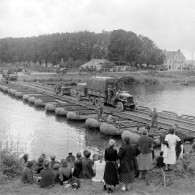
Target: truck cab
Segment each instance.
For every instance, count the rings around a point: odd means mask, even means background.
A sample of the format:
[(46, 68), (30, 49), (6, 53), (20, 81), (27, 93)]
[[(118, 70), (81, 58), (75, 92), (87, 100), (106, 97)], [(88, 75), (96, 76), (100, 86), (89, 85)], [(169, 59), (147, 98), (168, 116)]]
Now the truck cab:
[(118, 97), (113, 104), (116, 105), (117, 110), (119, 111), (123, 111), (124, 109), (127, 110), (134, 110), (135, 108), (135, 104), (133, 100), (133, 96), (129, 94), (129, 93), (125, 91), (121, 91), (118, 96)]

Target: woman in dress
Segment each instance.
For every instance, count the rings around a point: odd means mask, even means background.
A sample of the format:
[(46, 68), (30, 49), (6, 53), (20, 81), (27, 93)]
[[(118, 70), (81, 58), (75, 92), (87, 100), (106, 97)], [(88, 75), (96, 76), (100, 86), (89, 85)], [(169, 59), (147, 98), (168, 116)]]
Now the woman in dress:
[(148, 132), (145, 128), (142, 133), (142, 135), (139, 140), (138, 143), (140, 149), (140, 153), (138, 157), (138, 167), (140, 174), (141, 175), (139, 175), (141, 179), (145, 179), (148, 170), (150, 170), (152, 168), (153, 160), (152, 158), (153, 144), (155, 144), (155, 140), (150, 137), (148, 137)]
[(181, 142), (181, 139), (177, 136), (174, 134), (174, 129), (172, 128), (169, 129), (169, 133), (170, 134), (166, 135), (165, 139), (166, 149), (164, 152), (164, 156), (165, 170), (168, 171), (170, 167), (170, 165), (176, 164), (176, 148), (175, 150), (177, 142)]
[(115, 141), (111, 139), (109, 142), (109, 148), (106, 148), (105, 150), (105, 154), (104, 156), (106, 163), (104, 175), (104, 180), (106, 184), (105, 186), (104, 184), (104, 189), (105, 191), (108, 187), (108, 193), (111, 193), (113, 190), (112, 191), (111, 186), (115, 186), (114, 187), (118, 184), (119, 184), (118, 177), (117, 168), (117, 164), (116, 162), (118, 157), (117, 156), (117, 151), (114, 147), (116, 143)]
[(103, 180), (105, 167), (105, 162), (103, 158), (103, 153), (99, 153), (98, 158), (98, 160), (94, 162), (94, 170), (96, 174), (95, 177), (92, 178), (92, 181), (97, 182), (104, 182), (104, 178)]
[(120, 159), (120, 165), (119, 170), (120, 176), (120, 180), (123, 185), (121, 190), (123, 191), (130, 190), (130, 183), (133, 183), (135, 177), (135, 173), (134, 158), (140, 153), (138, 153), (139, 151), (136, 145), (131, 145), (130, 142), (130, 138), (128, 137), (124, 137), (123, 140), (124, 144), (120, 147), (118, 154), (118, 158)]

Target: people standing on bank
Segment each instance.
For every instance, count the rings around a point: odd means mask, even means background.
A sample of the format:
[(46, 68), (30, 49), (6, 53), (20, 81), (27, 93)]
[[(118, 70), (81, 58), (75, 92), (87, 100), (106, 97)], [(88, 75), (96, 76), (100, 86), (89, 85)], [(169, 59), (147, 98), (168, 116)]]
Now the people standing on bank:
[(114, 186), (115, 187), (118, 183), (119, 185), (117, 169), (117, 164), (116, 162), (118, 158), (117, 155), (117, 150), (113, 148), (116, 144), (116, 143), (112, 138), (109, 142), (109, 147), (105, 149), (105, 153), (104, 158), (106, 162), (105, 170), (104, 175), (104, 180), (106, 184), (105, 186), (104, 184), (104, 189), (105, 191), (108, 187), (108, 193), (110, 193), (114, 190), (110, 187)]
[(151, 114), (151, 128), (159, 127), (158, 126), (158, 114), (156, 110), (156, 108), (154, 108), (152, 113)]
[(165, 139), (166, 149), (164, 151), (164, 156), (163, 154), (164, 158), (165, 168), (166, 171), (170, 170), (170, 165), (172, 165), (176, 164), (176, 148), (175, 150), (177, 142), (181, 142), (181, 140), (178, 136), (174, 134), (174, 129), (172, 128), (169, 129), (169, 133), (170, 134), (166, 135)]
[(148, 137), (148, 132), (145, 128), (142, 133), (142, 135), (139, 140), (138, 143), (140, 149), (140, 153), (138, 157), (138, 168), (140, 173), (139, 177), (142, 179), (145, 179), (146, 175), (148, 170), (152, 169), (153, 160), (152, 158), (153, 144), (155, 144), (155, 140), (150, 137)]
[(176, 158), (178, 159), (179, 158), (183, 158), (183, 148), (184, 140), (182, 132), (178, 124), (175, 124), (174, 127), (175, 131), (175, 135), (177, 135), (181, 140), (181, 142), (177, 142), (176, 147)]
[(121, 191), (126, 191), (130, 190), (130, 183), (132, 183), (134, 182), (135, 174), (135, 170), (134, 159), (138, 154), (138, 149), (136, 145), (134, 146), (130, 144), (130, 138), (128, 137), (124, 137), (123, 140), (124, 144), (120, 147), (118, 154), (118, 158), (120, 159), (120, 165), (119, 170), (120, 180), (123, 185)]

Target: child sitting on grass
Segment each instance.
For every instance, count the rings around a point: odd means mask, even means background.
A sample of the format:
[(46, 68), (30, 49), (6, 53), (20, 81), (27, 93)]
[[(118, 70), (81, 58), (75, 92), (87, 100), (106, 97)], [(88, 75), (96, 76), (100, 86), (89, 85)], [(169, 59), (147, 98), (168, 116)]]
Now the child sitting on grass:
[(163, 150), (162, 152), (161, 150), (160, 155), (156, 160), (156, 167), (161, 168), (163, 168), (165, 165), (163, 161), (164, 161), (163, 154)]

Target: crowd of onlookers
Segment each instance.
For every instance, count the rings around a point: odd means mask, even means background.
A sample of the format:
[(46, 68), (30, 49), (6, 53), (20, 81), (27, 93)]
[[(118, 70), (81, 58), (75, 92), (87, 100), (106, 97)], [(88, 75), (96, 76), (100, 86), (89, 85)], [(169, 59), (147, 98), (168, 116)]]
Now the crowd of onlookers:
[(103, 190), (107, 190), (109, 194), (114, 191), (115, 186), (121, 183), (122, 185), (121, 191), (128, 191), (131, 187), (131, 183), (133, 183), (135, 178), (145, 179), (148, 171), (152, 169), (154, 166), (166, 171), (170, 171), (178, 158), (182, 157), (183, 152), (190, 152), (195, 146), (190, 144), (189, 142), (183, 143), (181, 135), (178, 134), (178, 127), (169, 128), (169, 134), (160, 136), (161, 148), (160, 155), (156, 157), (154, 150), (155, 140), (148, 136), (148, 132), (147, 128), (143, 129), (138, 144), (132, 144), (128, 135), (122, 135), (122, 139), (123, 143), (119, 149), (116, 149), (116, 143), (112, 138), (108, 144), (108, 148), (98, 154), (93, 154), (91, 159), (91, 151), (86, 150), (82, 153), (78, 152), (75, 156), (70, 152), (67, 158), (63, 159), (59, 162), (55, 160), (56, 156), (50, 156), (50, 160), (49, 162), (44, 154), (38, 158), (38, 162), (34, 165), (33, 161), (28, 161), (28, 155), (24, 155), (23, 159), (26, 166), (22, 174), (22, 183), (36, 183), (42, 187), (50, 188), (55, 184), (72, 186), (75, 190), (79, 188), (82, 178), (91, 179), (95, 182), (102, 182)]

